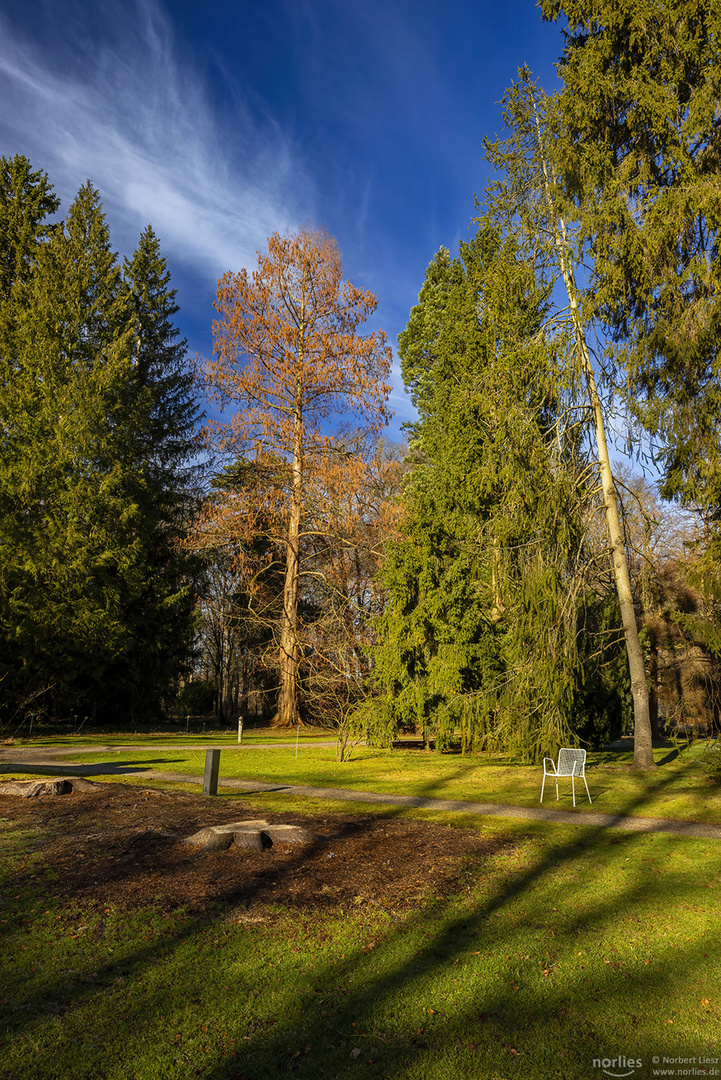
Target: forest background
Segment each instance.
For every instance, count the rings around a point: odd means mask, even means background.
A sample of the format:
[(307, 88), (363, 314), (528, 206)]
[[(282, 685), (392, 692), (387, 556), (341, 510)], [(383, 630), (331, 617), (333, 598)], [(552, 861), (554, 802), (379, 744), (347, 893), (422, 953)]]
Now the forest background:
[[(60, 222), (50, 180), (21, 156), (3, 159), (0, 198), (2, 305), (0, 532), (3, 725), (17, 725), (29, 714), (138, 724), (168, 712), (213, 710), (219, 723), (256, 719), (348, 726), (380, 742), (414, 729), (442, 750), (454, 741), (535, 758), (574, 738), (595, 746), (638, 724), (639, 695), (647, 698), (648, 723), (711, 727), (718, 722), (718, 417), (719, 17), (712, 5), (673, 2), (615, 6), (570, 2), (542, 6), (547, 19), (566, 18), (561, 93), (547, 99), (524, 70), (505, 98), (505, 138), (486, 147), (496, 177), (479, 198), (473, 238), (454, 255), (442, 248), (432, 261), (399, 346), (403, 377), (418, 414), (402, 447), (383, 438), (388, 360), (382, 335), (357, 330), (375, 302), (342, 281), (338, 249), (321, 229), (271, 239), (252, 279), (245, 274), (230, 305), (220, 281), (215, 361), (195, 372), (173, 321), (179, 309), (159, 244), (150, 227), (122, 265), (113, 253), (99, 195), (88, 183)], [(628, 469), (614, 479), (623, 541), (606, 530), (611, 489), (599, 474), (598, 411), (623, 426), (629, 450), (656, 462), (660, 491)], [(627, 564), (644, 675), (633, 693), (617, 564)], [(310, 361), (301, 299), (308, 281), (324, 323)], [(246, 380), (254, 343), (240, 333), (273, 314), (257, 358), (268, 379)], [(263, 259), (294, 280), (261, 293)], [(218, 423), (203, 428), (200, 414), (211, 391), (224, 410)], [(267, 422), (268, 393), (286, 419), (273, 430)], [(296, 261), (286, 246), (306, 238), (305, 256)]]

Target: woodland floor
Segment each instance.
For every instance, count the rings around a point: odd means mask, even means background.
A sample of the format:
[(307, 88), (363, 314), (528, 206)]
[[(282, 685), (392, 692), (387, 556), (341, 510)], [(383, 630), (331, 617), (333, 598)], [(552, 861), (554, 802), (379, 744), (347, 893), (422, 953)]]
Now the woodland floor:
[[(280, 907), (321, 914), (323, 910), (376, 905), (400, 914), (430, 896), (455, 892), (462, 868), (513, 844), (497, 838), (484, 838), (481, 831), (404, 819), (393, 809), (382, 815), (271, 813), (253, 806), (249, 800), (209, 799), (198, 795), (151, 790), (129, 785), (105, 783), (93, 790), (40, 799), (0, 796), (0, 819), (4, 830), (13, 827), (26, 831), (27, 841), (4, 886), (7, 891), (41, 881), (44, 894), (63, 900), (137, 907), (151, 906), (202, 913), (227, 905), (265, 915)], [(299, 824), (319, 837), (311, 844), (287, 846), (277, 843), (263, 852), (233, 848), (207, 853), (181, 842), (204, 826), (261, 818), (272, 823)]]

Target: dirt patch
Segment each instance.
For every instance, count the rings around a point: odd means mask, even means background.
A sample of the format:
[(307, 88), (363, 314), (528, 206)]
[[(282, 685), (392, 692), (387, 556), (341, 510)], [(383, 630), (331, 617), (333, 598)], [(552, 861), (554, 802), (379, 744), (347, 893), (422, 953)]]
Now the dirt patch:
[[(187, 793), (169, 793), (120, 784), (98, 784), (94, 791), (72, 793), (52, 800), (30, 800), (0, 796), (0, 817), (31, 832), (26, 859), (12, 871), (6, 889), (41, 880), (43, 893), (60, 898), (136, 907), (151, 905), (200, 912), (225, 904), (244, 908), (277, 905), (305, 910), (379, 905), (400, 913), (432, 895), (443, 895), (457, 888), (460, 874), (471, 862), (477, 871), (479, 862), (501, 848), (510, 849), (512, 843), (484, 837), (479, 831), (401, 819), (392, 810), (383, 815), (303, 815), (262, 811), (246, 800), (209, 799)], [(261, 817), (272, 823), (299, 825), (317, 835), (313, 842), (299, 846), (276, 843), (263, 852), (237, 849), (201, 852), (183, 844), (183, 840), (205, 826)]]

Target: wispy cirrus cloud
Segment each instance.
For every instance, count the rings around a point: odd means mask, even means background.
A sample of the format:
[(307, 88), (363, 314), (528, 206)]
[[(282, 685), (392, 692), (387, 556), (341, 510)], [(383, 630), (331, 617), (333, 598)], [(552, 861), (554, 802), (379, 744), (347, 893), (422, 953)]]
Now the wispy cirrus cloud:
[[(242, 4), (228, 13), (226, 39), (212, 31), (197, 41), (185, 5), (153, 0), (26, 0), (15, 8), (0, 1), (0, 156), (27, 155), (34, 168), (44, 168), (62, 200), (62, 214), (87, 178), (99, 189), (115, 249), (130, 256), (145, 224), (152, 224), (171, 267), (181, 309), (178, 323), (192, 350), (208, 356), (211, 350), (212, 301), (218, 276), (228, 269), (252, 268), (272, 231), (286, 232), (309, 220), (327, 224), (340, 241), (349, 278), (378, 294), (381, 308), (365, 329), (387, 328), (392, 345), (419, 285), (404, 287), (403, 245), (393, 248), (387, 222), (377, 216), (377, 189), (386, 169), (386, 145), (375, 147), (363, 134), (365, 111), (374, 114), (384, 92), (361, 78), (363, 63), (356, 57), (351, 79), (347, 57), (328, 34), (317, 41), (291, 0), (283, 0), (275, 13), (260, 11), (254, 24), (244, 17)], [(258, 89), (257, 70), (247, 58), (260, 55), (269, 70), (278, 64), (275, 101), (267, 101)], [(398, 369), (394, 367), (392, 405), (400, 422), (410, 410)], [(348, 99), (356, 101), (361, 125), (353, 122)], [(366, 48), (362, 34), (356, 46)]]
[(45, 168), (66, 205), (87, 177), (98, 187), (111, 223), (114, 244), (131, 251), (140, 228), (150, 221), (174, 260), (214, 277), (226, 269), (249, 265), (272, 231), (290, 229), (309, 216), (313, 190), (290, 138), (257, 109), (252, 109), (237, 86), (224, 87), (233, 107), (218, 106), (218, 72), (212, 86), (195, 57), (181, 54), (164, 9), (153, 0), (121, 4), (98, 1), (90, 28), (87, 4), (40, 5), (43, 20), (32, 19), (32, 27), (0, 15), (0, 155), (26, 154), (35, 167)]

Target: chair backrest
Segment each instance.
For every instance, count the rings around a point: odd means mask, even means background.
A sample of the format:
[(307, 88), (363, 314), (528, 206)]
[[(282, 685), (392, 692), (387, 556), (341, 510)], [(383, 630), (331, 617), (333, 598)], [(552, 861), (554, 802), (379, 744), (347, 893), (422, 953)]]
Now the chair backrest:
[(557, 775), (573, 775), (575, 765), (575, 775), (580, 776), (584, 775), (586, 756), (586, 751), (583, 749), (563, 748), (559, 750), (557, 770)]

